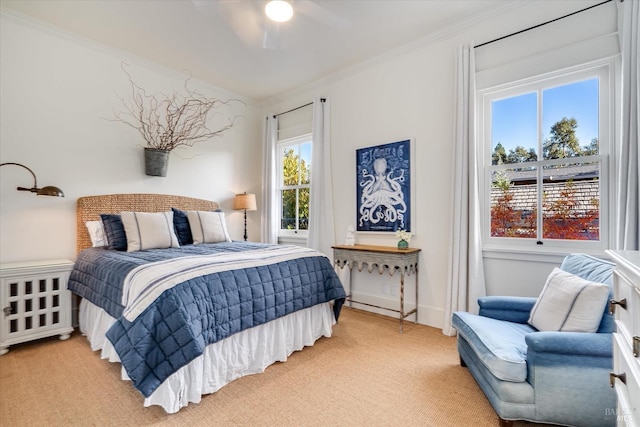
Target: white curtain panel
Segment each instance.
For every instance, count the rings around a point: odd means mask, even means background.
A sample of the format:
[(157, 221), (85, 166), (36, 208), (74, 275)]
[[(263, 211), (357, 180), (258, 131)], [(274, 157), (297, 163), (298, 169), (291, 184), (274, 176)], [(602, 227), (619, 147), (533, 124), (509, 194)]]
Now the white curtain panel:
[(621, 111), (622, 121), (620, 144), (616, 161), (618, 165), (616, 181), (616, 204), (615, 245), (616, 249), (629, 250), (640, 250), (639, 208), (640, 154), (638, 149), (640, 133), (640, 110), (639, 106), (640, 86), (640, 72), (638, 52), (640, 48), (640, 1), (628, 1), (618, 2), (618, 32), (622, 58), (622, 106)]
[(485, 295), (485, 280), (482, 253), (479, 186), (479, 160), (480, 150), (476, 147), (475, 98), (475, 63), (473, 46), (459, 46), (457, 55), (455, 105), (455, 119), (453, 169), (454, 169), (451, 209), (453, 218), (450, 231), (451, 251), (449, 258), (449, 270), (445, 308), (445, 315), (443, 331), (445, 335), (454, 336), (456, 332), (451, 323), (451, 317), (454, 311), (478, 312), (477, 298)]
[(278, 238), (279, 198), (277, 192), (277, 150), (278, 118), (271, 114), (266, 117), (265, 123), (263, 147), (263, 169), (262, 192), (261, 231), (261, 241), (265, 243), (278, 244)]
[(331, 151), (330, 128), (330, 106), (329, 99), (323, 98), (314, 98), (313, 105), (312, 140), (312, 157), (309, 224), (308, 247), (318, 250), (331, 258), (334, 241), (334, 228), (333, 205)]

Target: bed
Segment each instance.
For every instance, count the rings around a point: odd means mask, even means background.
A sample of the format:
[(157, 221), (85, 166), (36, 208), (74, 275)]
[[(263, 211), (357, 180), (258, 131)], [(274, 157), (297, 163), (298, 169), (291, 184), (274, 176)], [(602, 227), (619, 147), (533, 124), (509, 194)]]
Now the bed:
[(118, 194), (80, 197), (77, 202), (77, 258), (68, 283), (69, 289), (80, 298), (78, 320), (80, 330), (89, 340), (92, 350), (100, 352), (102, 358), (122, 364), (122, 379), (131, 381), (144, 397), (144, 406), (159, 405), (168, 413), (174, 413), (242, 376), (259, 373), (277, 361), (284, 362), (291, 353), (312, 345), (321, 337), (330, 337), (346, 295), (329, 259), (319, 252), (296, 246), (230, 241), (223, 216), (215, 202), (190, 197), (152, 194)]

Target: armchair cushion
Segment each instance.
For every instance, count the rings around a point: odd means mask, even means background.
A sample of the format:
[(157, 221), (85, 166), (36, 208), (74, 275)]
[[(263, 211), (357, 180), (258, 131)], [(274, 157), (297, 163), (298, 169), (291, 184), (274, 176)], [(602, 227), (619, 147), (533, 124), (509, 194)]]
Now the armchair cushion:
[(559, 269), (555, 267), (548, 277), (539, 297), (531, 312), (528, 323), (542, 331), (596, 332), (602, 318), (602, 313), (609, 297), (609, 285), (593, 282)]
[(456, 312), (453, 316), (453, 326), (458, 330), (459, 334), (465, 337), (468, 343), (479, 356), (486, 368), (497, 378), (504, 381), (519, 382), (525, 381), (527, 377), (527, 365), (526, 361), (527, 347), (524, 337), (536, 330), (526, 323), (517, 323), (494, 319), (465, 312)]

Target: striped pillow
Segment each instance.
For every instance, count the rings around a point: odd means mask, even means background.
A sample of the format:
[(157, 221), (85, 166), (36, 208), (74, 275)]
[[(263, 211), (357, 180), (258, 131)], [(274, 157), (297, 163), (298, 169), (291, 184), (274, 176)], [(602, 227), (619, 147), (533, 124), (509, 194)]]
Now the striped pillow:
[(187, 214), (194, 244), (207, 243), (216, 243), (228, 241), (231, 242), (226, 226), (225, 217), (223, 212), (200, 211), (187, 211)]
[(540, 331), (596, 332), (600, 323), (609, 295), (609, 286), (606, 284), (588, 281), (580, 277), (564, 271), (556, 267), (548, 277), (543, 289), (537, 301), (531, 311), (528, 323)]
[(160, 212), (156, 213), (140, 212), (121, 212), (121, 216), (124, 227), (127, 240), (127, 251), (132, 252), (141, 250), (161, 248), (179, 247), (178, 240), (174, 230), (173, 217), (173, 212)]

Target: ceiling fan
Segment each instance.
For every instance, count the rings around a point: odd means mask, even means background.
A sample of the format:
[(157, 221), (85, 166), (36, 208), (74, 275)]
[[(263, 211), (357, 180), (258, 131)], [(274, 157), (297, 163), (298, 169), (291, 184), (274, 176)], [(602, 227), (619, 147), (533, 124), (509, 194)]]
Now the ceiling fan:
[(222, 19), (245, 45), (250, 48), (275, 49), (285, 49), (296, 42), (288, 37), (292, 25), (301, 25), (295, 20), (303, 18), (300, 15), (311, 19), (318, 23), (334, 29), (347, 27), (349, 23), (347, 19), (332, 12), (328, 9), (320, 5), (320, 1), (314, 0), (285, 0), (292, 8), (293, 15), (289, 22), (278, 22), (267, 17), (266, 10), (269, 0), (226, 0), (213, 2), (209, 0), (191, 0), (200, 13), (207, 14), (218, 14)]

